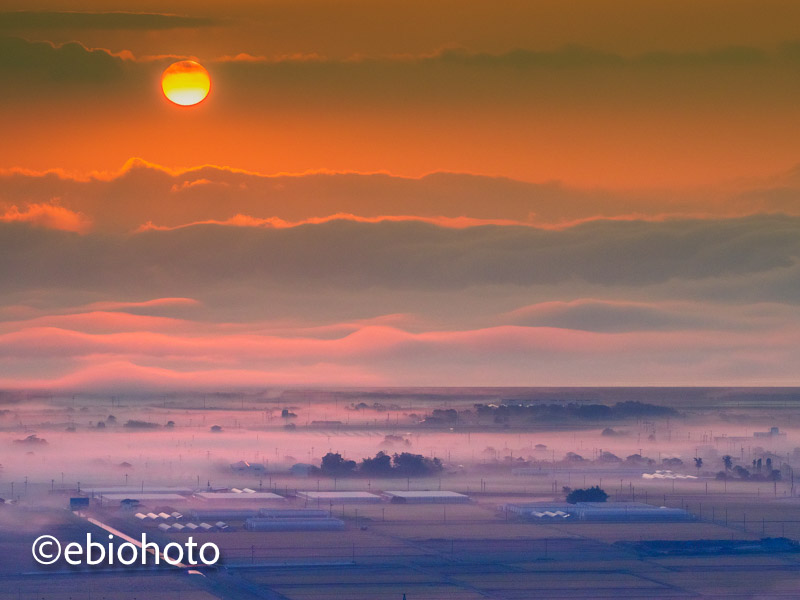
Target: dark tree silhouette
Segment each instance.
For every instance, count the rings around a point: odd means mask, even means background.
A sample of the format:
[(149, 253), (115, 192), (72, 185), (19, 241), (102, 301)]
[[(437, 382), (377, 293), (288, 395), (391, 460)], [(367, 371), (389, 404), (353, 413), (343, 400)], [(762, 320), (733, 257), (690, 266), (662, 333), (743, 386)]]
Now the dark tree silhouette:
[(439, 458), (428, 458), (422, 455), (405, 452), (391, 456), (381, 450), (372, 458), (365, 458), (357, 465), (355, 461), (345, 459), (338, 453), (330, 452), (323, 457), (319, 471), (326, 475), (340, 477), (359, 475), (370, 476), (393, 476), (414, 477), (431, 475), (442, 471), (443, 465)]
[(374, 458), (364, 458), (359, 466), (359, 470), (362, 474), (375, 476), (388, 475), (392, 475), (392, 460), (391, 456), (382, 451), (377, 453)]
[(722, 458), (725, 469), (727, 471), (731, 470), (732, 466), (732, 457), (729, 455), (724, 455)]
[(428, 459), (422, 455), (404, 452), (404, 453), (393, 455), (393, 462), (396, 473), (407, 477), (412, 476), (422, 476), (441, 471), (442, 469), (442, 464), (439, 458)]
[(321, 459), (321, 471), (327, 475), (336, 476), (342, 476), (354, 474), (356, 467), (355, 461), (343, 459), (342, 454), (329, 452)]
[(695, 457), (694, 460), (695, 466), (699, 475), (699, 470), (700, 470), (703, 464), (703, 459), (700, 457)]
[(750, 479), (750, 472), (746, 469), (740, 465), (736, 465), (733, 469), (734, 473), (741, 479)]
[(576, 489), (569, 492), (566, 497), (566, 502), (573, 504), (580, 502), (606, 502), (608, 498), (608, 494), (598, 486), (593, 486), (586, 489)]
[(576, 453), (572, 452), (567, 452), (565, 456), (564, 460), (568, 462), (584, 462), (586, 459), (580, 455)]

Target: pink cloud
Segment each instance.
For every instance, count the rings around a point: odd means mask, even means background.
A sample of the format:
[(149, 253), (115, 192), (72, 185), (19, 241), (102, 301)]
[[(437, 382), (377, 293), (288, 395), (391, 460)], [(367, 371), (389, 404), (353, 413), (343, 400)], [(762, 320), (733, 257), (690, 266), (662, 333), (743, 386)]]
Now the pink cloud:
[(86, 233), (91, 229), (92, 221), (81, 213), (54, 204), (30, 204), (20, 211), (19, 206), (13, 205), (6, 209), (4, 213), (0, 213), (0, 222), (11, 223), (25, 223), (45, 228), (80, 233)]
[(40, 378), (0, 378), (0, 389), (38, 389), (104, 391), (163, 389), (212, 389), (217, 390), (271, 386), (382, 385), (386, 383), (384, 379), (377, 375), (356, 367), (344, 367), (340, 365), (322, 363), (298, 367), (288, 367), (271, 370), (220, 369), (181, 371), (159, 367), (143, 366), (124, 360), (115, 360), (107, 362), (99, 362), (61, 376)]
[(197, 328), (192, 322), (179, 319), (156, 316), (140, 315), (118, 312), (93, 311), (74, 314), (46, 315), (38, 316), (22, 321), (8, 321), (0, 324), (0, 331), (72, 331), (96, 334), (138, 331), (190, 331)]
[(798, 360), (795, 351), (800, 332), (797, 327), (753, 331), (670, 331), (598, 332), (550, 327), (500, 326), (477, 329), (412, 332), (380, 323), (334, 324), (314, 330), (259, 333), (264, 324), (242, 324), (232, 331), (219, 324), (192, 323), (169, 330), (162, 320), (138, 320), (135, 315), (91, 313), (77, 317), (123, 328), (129, 316), (137, 326), (149, 324), (153, 330), (79, 331), (16, 322), (21, 329), (0, 335), (0, 377), (9, 385), (23, 385), (12, 374), (19, 364), (39, 365), (40, 378), (25, 380), (32, 386), (67, 387), (86, 385), (110, 385), (115, 378), (121, 386), (152, 386), (185, 387), (215, 385), (234, 387), (274, 384), (323, 384), (364, 385), (368, 380), (397, 385), (483, 385), (496, 384), (518, 385), (711, 383), (710, 378), (734, 375), (727, 383), (750, 383), (753, 377), (784, 378)]

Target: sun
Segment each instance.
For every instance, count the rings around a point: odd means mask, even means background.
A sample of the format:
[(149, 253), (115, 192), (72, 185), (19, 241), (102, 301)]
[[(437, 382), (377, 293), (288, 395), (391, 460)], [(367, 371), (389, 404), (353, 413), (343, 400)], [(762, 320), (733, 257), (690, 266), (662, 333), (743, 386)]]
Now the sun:
[(210, 78), (206, 69), (196, 61), (185, 60), (171, 64), (163, 73), (161, 79), (161, 85), (166, 98), (177, 105), (186, 106), (196, 105), (206, 98), (210, 90)]

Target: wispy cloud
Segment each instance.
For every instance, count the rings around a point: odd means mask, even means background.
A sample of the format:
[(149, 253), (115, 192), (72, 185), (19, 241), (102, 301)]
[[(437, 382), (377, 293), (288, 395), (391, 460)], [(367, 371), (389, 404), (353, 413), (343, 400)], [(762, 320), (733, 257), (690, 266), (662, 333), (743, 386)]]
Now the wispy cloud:
[(148, 231), (169, 231), (203, 225), (212, 225), (241, 227), (285, 229), (307, 225), (314, 225), (337, 221), (349, 221), (357, 223), (406, 222), (415, 222), (426, 223), (442, 227), (460, 229), (489, 225), (499, 225), (532, 226), (532, 224), (510, 220), (498, 219), (482, 219), (466, 217), (425, 217), (406, 215), (381, 215), (373, 217), (364, 217), (346, 213), (339, 213), (323, 217), (314, 217), (299, 221), (289, 221), (275, 217), (267, 218), (260, 218), (239, 214), (224, 220), (214, 220), (198, 221), (175, 226), (161, 226), (148, 222), (136, 230), (137, 233)]
[(796, 194), (800, 185), (783, 183), (781, 190), (754, 181), (755, 191), (652, 191), (644, 192), (573, 188), (557, 182), (535, 183), (462, 173), (434, 173), (421, 177), (403, 177), (382, 173), (333, 172), (328, 171), (270, 175), (213, 164), (189, 168), (169, 168), (134, 158), (118, 171), (74, 175), (60, 170), (39, 172), (21, 169), (0, 169), (0, 195), (7, 203), (47, 205), (51, 198), (59, 198), (59, 206), (92, 219), (99, 230), (122, 232), (175, 229), (195, 225), (283, 228), (341, 220), (366, 223), (416, 221), (451, 228), (464, 228), (485, 225), (526, 226), (547, 229), (567, 229), (594, 222), (611, 221), (629, 222), (720, 219), (765, 214), (800, 215)]

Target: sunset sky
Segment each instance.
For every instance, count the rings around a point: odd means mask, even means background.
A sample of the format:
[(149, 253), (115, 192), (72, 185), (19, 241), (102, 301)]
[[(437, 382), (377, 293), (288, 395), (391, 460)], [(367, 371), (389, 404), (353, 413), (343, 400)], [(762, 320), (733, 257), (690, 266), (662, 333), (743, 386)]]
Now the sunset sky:
[[(555, 0), (319, 0), (83, 2), (5, 0), (0, 22), (0, 387), (63, 390), (168, 389), (336, 385), (800, 385), (800, 4), (794, 0), (600, 0), (578, 3)], [(175, 106), (164, 97), (160, 82), (163, 69), (180, 60), (196, 60), (211, 74), (211, 93), (196, 107)]]

